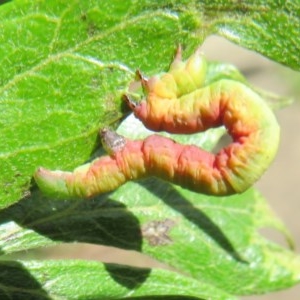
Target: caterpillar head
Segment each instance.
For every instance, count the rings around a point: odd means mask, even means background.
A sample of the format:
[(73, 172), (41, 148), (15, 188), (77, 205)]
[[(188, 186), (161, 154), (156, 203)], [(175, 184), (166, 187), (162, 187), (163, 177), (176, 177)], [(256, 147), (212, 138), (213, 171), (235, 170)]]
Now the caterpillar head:
[(177, 90), (176, 96), (179, 97), (182, 95), (187, 94), (193, 91), (202, 87), (204, 83), (205, 78), (207, 69), (207, 65), (206, 60), (200, 50), (200, 48), (197, 49), (194, 54), (189, 57), (187, 61), (182, 61), (181, 54), (181, 48), (178, 48), (175, 58), (171, 64), (168, 73), (171, 74), (175, 82), (176, 82)]
[(171, 64), (168, 72), (163, 74), (151, 77), (149, 80), (145, 80), (145, 78), (140, 78), (142, 84), (144, 88), (147, 93), (153, 93), (157, 97), (165, 99), (173, 99), (182, 95), (187, 94), (203, 86), (204, 80), (206, 75), (207, 65), (206, 61), (199, 48), (187, 61), (182, 61), (181, 54), (181, 49), (182, 48), (178, 47), (174, 60)]

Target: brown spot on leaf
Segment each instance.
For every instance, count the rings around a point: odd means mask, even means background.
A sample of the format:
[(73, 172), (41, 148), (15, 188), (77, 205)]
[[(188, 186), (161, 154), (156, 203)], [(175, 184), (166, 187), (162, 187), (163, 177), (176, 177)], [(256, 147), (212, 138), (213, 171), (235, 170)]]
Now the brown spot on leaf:
[(168, 236), (169, 232), (174, 225), (175, 225), (175, 221), (174, 221), (170, 219), (163, 219), (165, 220), (157, 221), (152, 221), (147, 223), (142, 226), (142, 234), (143, 236), (148, 242), (151, 246), (159, 246), (172, 244), (172, 239)]

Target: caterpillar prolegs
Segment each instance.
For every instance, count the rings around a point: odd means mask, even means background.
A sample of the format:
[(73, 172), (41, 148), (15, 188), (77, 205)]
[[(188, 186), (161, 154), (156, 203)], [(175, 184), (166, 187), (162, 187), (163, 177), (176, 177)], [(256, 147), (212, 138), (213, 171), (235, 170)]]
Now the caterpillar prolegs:
[(143, 140), (129, 140), (107, 129), (102, 130), (101, 134), (104, 146), (110, 155), (97, 158), (92, 162), (76, 169), (72, 172), (52, 171), (39, 167), (34, 176), (36, 181), (41, 190), (48, 194), (65, 197), (91, 197), (101, 193), (112, 191), (130, 180), (135, 180), (150, 176), (155, 176), (174, 183), (194, 191), (214, 195), (228, 195), (245, 191), (257, 181), (272, 162), (278, 147), (280, 131), (279, 126), (272, 111), (261, 97), (244, 84), (233, 80), (222, 79), (205, 86), (206, 61), (198, 49), (187, 61), (182, 61), (180, 48), (168, 72), (153, 77), (148, 80), (140, 75), (140, 80), (146, 94), (145, 99), (138, 103), (131, 100), (129, 96), (124, 96), (137, 118), (139, 118), (147, 128), (156, 131), (163, 131), (188, 134), (204, 131), (210, 128), (224, 125), (232, 139), (232, 143), (222, 149), (216, 154), (205, 151), (193, 145), (184, 145), (177, 143), (171, 139), (154, 134)]

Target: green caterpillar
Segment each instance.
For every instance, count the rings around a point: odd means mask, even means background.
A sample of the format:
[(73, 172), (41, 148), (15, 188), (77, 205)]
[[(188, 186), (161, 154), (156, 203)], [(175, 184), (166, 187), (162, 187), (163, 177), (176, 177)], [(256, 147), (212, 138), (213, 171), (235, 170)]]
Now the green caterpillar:
[(135, 103), (127, 95), (125, 98), (132, 109), (136, 117), (140, 119), (146, 127), (152, 130), (189, 134), (224, 125), (232, 139), (232, 143), (220, 150), (216, 155), (192, 145), (182, 145), (170, 139), (154, 134), (143, 140), (130, 140), (106, 129), (101, 132), (103, 143), (109, 155), (98, 158), (92, 162), (76, 169), (72, 172), (52, 171), (40, 167), (34, 175), (36, 182), (42, 191), (48, 194), (65, 197), (81, 197), (88, 198), (98, 194), (114, 190), (128, 181), (153, 176), (169, 181), (194, 191), (214, 195), (228, 195), (245, 191), (257, 181), (273, 160), (278, 147), (280, 131), (274, 114), (262, 98), (248, 87), (241, 83), (233, 80), (222, 79), (203, 87), (206, 71), (206, 61), (198, 49), (185, 63), (181, 58), (181, 53), (179, 49), (167, 73), (152, 77), (148, 80), (140, 75), (140, 80), (147, 97), (139, 103)]

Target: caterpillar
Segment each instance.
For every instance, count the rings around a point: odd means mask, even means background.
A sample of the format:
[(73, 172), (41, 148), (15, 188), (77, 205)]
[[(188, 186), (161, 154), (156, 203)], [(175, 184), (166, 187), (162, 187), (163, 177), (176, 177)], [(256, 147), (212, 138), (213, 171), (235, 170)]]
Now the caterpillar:
[(100, 157), (89, 163), (79, 167), (72, 172), (52, 171), (40, 167), (34, 174), (35, 180), (40, 189), (48, 194), (65, 197), (79, 197), (88, 198), (96, 195), (114, 190), (128, 181), (153, 176), (176, 184), (188, 189), (210, 195), (230, 195), (236, 193), (242, 193), (255, 183), (269, 166), (275, 156), (278, 147), (280, 132), (278, 123), (273, 113), (263, 99), (251, 89), (242, 83), (228, 79), (221, 79), (205, 86), (205, 77), (207, 66), (206, 60), (199, 49), (187, 60), (183, 61), (181, 57), (181, 49), (179, 48), (171, 65), (168, 72), (147, 79), (137, 72), (146, 96), (143, 100), (137, 103), (126, 94), (124, 97), (136, 117), (140, 119), (147, 128), (156, 131), (165, 131), (173, 133), (191, 134), (224, 125), (232, 139), (231, 143), (216, 154), (211, 153), (193, 145), (184, 145), (177, 143), (171, 139), (154, 134), (143, 140), (133, 140), (127, 139), (108, 129), (102, 130), (100, 134), (103, 144), (109, 155)]

